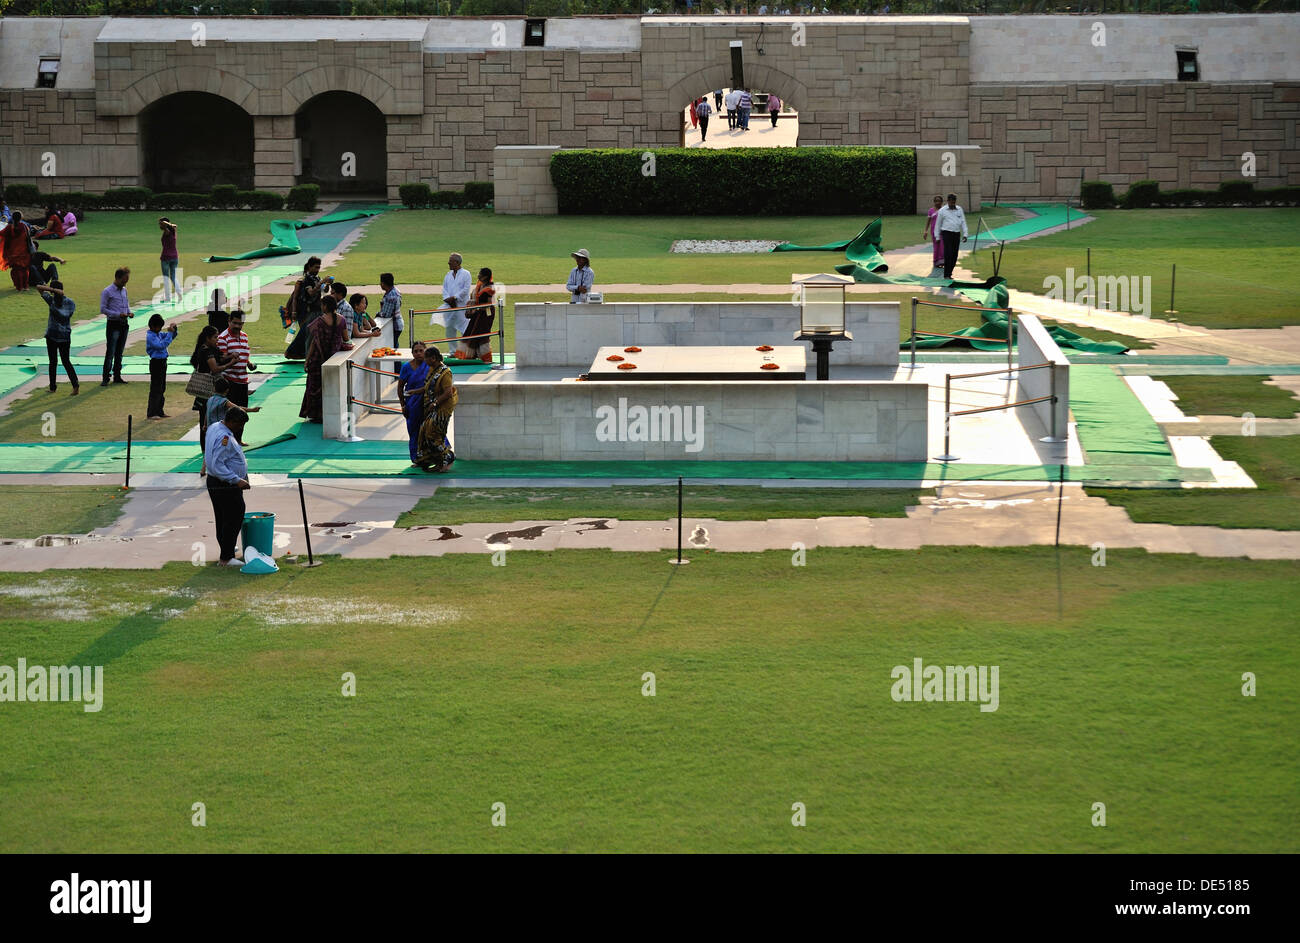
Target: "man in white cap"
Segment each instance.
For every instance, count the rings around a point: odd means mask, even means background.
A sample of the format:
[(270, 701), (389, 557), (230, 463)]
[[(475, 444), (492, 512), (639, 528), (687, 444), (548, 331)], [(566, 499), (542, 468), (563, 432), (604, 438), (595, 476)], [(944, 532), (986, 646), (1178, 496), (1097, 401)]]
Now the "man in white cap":
[(576, 260), (576, 266), (572, 270), (566, 286), (571, 295), (570, 303), (585, 303), (589, 301), (589, 297), (594, 281), (594, 274), (590, 266), (589, 255), (587, 249), (580, 249), (570, 254)]
[(449, 332), (449, 336), (458, 336), (464, 333), (469, 321), (467, 308), (472, 285), (469, 272), (462, 267), (462, 256), (458, 253), (451, 253), (448, 262), (449, 271), (444, 277), (442, 291), (442, 303), (438, 310), (445, 310), (444, 323)]

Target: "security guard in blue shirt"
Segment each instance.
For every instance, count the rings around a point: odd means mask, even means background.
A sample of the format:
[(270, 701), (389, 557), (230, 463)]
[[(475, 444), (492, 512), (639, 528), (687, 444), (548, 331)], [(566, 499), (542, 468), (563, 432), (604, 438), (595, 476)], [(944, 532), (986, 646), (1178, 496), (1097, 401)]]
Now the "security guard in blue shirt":
[(250, 487), (246, 460), (241, 442), (242, 433), (249, 415), (238, 407), (231, 405), (223, 421), (213, 423), (208, 429), (205, 450), (208, 471), (207, 480), (208, 493), (213, 506), (220, 554), (220, 564), (225, 565), (243, 565), (235, 556), (235, 547), (242, 527), (245, 511), (245, 504), (242, 492)]

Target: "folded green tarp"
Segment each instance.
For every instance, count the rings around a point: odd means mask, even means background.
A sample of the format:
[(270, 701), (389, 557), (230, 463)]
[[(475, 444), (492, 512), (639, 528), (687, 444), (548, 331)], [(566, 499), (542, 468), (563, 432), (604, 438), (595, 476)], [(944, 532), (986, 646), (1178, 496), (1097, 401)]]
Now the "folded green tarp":
[(342, 210), (329, 214), (315, 221), (309, 222), (298, 220), (277, 219), (270, 222), (271, 242), (267, 247), (235, 256), (210, 256), (203, 260), (207, 262), (242, 261), (298, 253), (302, 251), (297, 234), (297, 230), (323, 225), (377, 215), (385, 211), (385, 207)]
[[(952, 332), (956, 337), (933, 337), (917, 336), (916, 343), (917, 349), (924, 349), (966, 344), (977, 350), (1006, 350), (1005, 344), (992, 342), (1006, 339), (1008, 331), (1008, 315), (1004, 311), (973, 309), (978, 310), (983, 321), (979, 326), (965, 328)], [(1059, 347), (1100, 354), (1122, 354), (1129, 349), (1120, 343), (1091, 341), (1060, 326), (1050, 326), (1047, 330)], [(957, 289), (962, 293), (973, 297), (977, 292), (970, 289)], [(900, 346), (911, 347), (910, 338)], [(984, 304), (982, 300), (976, 299), (977, 303)], [(1005, 307), (1004, 303), (995, 307)]]
[(816, 246), (800, 246), (789, 243), (781, 243), (770, 251), (838, 251), (843, 250), (847, 258), (867, 272), (878, 273), (888, 272), (888, 266), (883, 257), (881, 245), (883, 221), (880, 217), (865, 227), (852, 239), (846, 242), (839, 242)]

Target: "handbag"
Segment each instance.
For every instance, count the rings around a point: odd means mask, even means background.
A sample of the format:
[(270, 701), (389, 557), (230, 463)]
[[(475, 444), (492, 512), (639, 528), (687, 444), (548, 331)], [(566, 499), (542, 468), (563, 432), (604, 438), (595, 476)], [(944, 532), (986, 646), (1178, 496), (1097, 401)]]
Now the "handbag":
[(199, 399), (207, 399), (214, 395), (214, 387), (215, 377), (211, 373), (195, 371), (191, 376), (185, 388), (185, 393), (194, 396)]

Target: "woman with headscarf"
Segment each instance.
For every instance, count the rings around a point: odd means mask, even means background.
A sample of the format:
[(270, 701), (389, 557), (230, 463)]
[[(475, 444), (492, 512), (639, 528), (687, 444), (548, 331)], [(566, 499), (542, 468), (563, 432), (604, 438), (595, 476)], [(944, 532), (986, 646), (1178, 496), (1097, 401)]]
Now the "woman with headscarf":
[[(205, 373), (213, 375), (215, 381), (229, 361), (223, 358), (217, 346), (218, 329), (211, 324), (203, 328), (198, 337), (190, 361), (195, 373)], [(199, 418), (201, 452), (205, 459), (200, 472), (201, 477), (206, 475), (206, 443), (208, 398), (195, 396), (192, 409), (198, 412)]]
[(343, 318), (337, 314), (334, 297), (321, 298), (322, 314), (312, 322), (309, 328), (310, 338), (307, 344), (306, 365), (306, 386), (299, 417), (315, 423), (323, 422), (323, 383), (322, 368), (324, 363), (340, 350), (351, 349), (348, 339), (348, 327)]
[(412, 345), (412, 360), (403, 366), (400, 371), (398, 389), (407, 428), (409, 441), (409, 451), (412, 464), (416, 464), (418, 439), (423, 420), (423, 391), (428, 379), (430, 366), (425, 357), (425, 342), (415, 341)]
[(0, 271), (8, 267), (13, 285), (17, 291), (26, 291), (30, 283), (30, 231), (20, 211), (14, 211), (10, 221), (0, 232)]
[(458, 400), (458, 393), (454, 385), (450, 368), (445, 363), (438, 347), (428, 347), (425, 356), (430, 369), (429, 377), (423, 390), (423, 419), (416, 450), (416, 464), (425, 470), (446, 473), (455, 459), (447, 434), (451, 418)]

